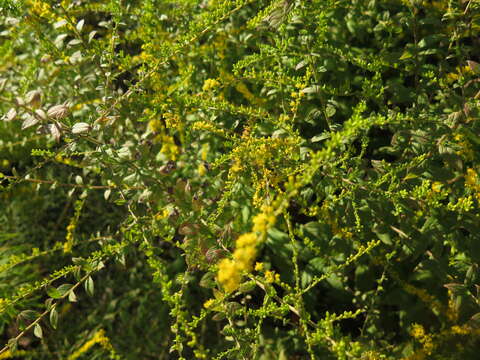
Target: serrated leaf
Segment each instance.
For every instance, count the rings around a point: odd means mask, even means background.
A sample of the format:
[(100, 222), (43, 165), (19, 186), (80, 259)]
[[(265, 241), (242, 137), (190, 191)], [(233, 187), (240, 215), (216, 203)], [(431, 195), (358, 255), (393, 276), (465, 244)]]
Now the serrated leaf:
[(86, 280), (84, 286), (86, 291), (89, 296), (93, 297), (94, 293), (94, 283), (91, 277), (89, 276)]
[(47, 119), (47, 115), (44, 110), (40, 109), (36, 109), (35, 112), (39, 118), (40, 117), (42, 120), (46, 120)]
[(27, 119), (26, 119), (23, 121), (21, 129), (24, 130), (33, 126), (39, 123), (40, 120), (33, 116), (28, 116)]
[(49, 318), (51, 326), (55, 329), (57, 328), (58, 320), (58, 313), (56, 309), (54, 308), (50, 311), (50, 314)]
[(8, 122), (14, 120), (17, 115), (17, 112), (15, 108), (11, 108), (6, 114), (5, 113), (4, 120)]
[(47, 130), (53, 137), (57, 142), (60, 140), (61, 134), (59, 127), (55, 124), (48, 124), (47, 126)]
[(43, 336), (43, 332), (42, 328), (38, 322), (36, 325), (35, 323), (34, 330), (34, 335), (39, 338), (42, 338)]

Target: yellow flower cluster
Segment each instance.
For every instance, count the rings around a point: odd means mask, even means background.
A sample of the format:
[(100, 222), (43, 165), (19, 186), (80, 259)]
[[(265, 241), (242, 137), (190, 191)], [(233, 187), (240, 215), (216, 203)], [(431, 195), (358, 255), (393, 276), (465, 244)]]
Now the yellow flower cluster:
[(229, 174), (229, 178), (234, 177), (234, 175), (240, 172), (244, 169), (244, 167), (239, 159), (235, 159), (230, 169)]
[(257, 237), (255, 233), (246, 233), (239, 237), (236, 242), (236, 248), (233, 254), (233, 259), (224, 259), (219, 263), (218, 280), (222, 285), (226, 291), (230, 292), (235, 291), (239, 287), (241, 279), (241, 275), (243, 271), (251, 271), (254, 259), (255, 261), (256, 251)]
[(164, 209), (157, 213), (154, 218), (158, 221), (168, 218), (170, 214), (170, 210), (168, 208), (164, 208)]
[(201, 155), (201, 159), (204, 161), (208, 160), (207, 159), (208, 154), (209, 150), (209, 144), (207, 143), (208, 144), (203, 144), (202, 146)]
[(32, 1), (28, 1), (28, 4), (31, 5), (31, 12), (36, 15), (40, 17), (50, 17), (52, 13), (51, 14), (50, 6), (49, 4), (40, 0), (34, 0)]
[(84, 202), (83, 200), (80, 200), (76, 202), (75, 207), (75, 212), (74, 216), (70, 219), (69, 225), (67, 227), (67, 231), (66, 240), (63, 245), (63, 249), (64, 253), (70, 253), (74, 243), (74, 237), (73, 239), (74, 232), (77, 226), (78, 222)]
[(434, 182), (433, 182), (431, 186), (432, 190), (433, 191), (439, 193), (441, 191), (443, 184), (440, 182), (436, 181)]
[(92, 338), (83, 344), (81, 348), (74, 352), (68, 359), (69, 360), (74, 360), (78, 358), (83, 354), (86, 352), (96, 344), (100, 344), (104, 349), (109, 351), (113, 351), (113, 349), (109, 339), (106, 337), (105, 332), (102, 328), (100, 330), (96, 332)]
[(275, 271), (266, 271), (265, 274), (265, 278), (268, 284), (269, 283), (280, 282), (280, 276), (279, 274), (274, 272)]
[(422, 344), (423, 349), (422, 349), (427, 355), (431, 355), (433, 350), (434, 350), (435, 344), (434, 346), (432, 335), (428, 334), (426, 334), (424, 329), (422, 325), (416, 324), (414, 324), (412, 329), (410, 333), (414, 338)]
[(28, 352), (24, 350), (17, 350), (13, 355), (12, 352), (9, 350), (8, 350), (2, 354), (0, 354), (0, 359), (7, 359), (23, 357), (29, 354), (28, 353)]
[(163, 125), (160, 119), (151, 119), (148, 124), (148, 128), (151, 132), (155, 133), (159, 133), (162, 132), (163, 128)]
[(203, 306), (207, 309), (211, 307), (214, 303), (215, 301), (214, 299), (210, 299), (206, 301)]
[(474, 169), (470, 168), (468, 168), (465, 177), (465, 182), (466, 186), (475, 192), (475, 196), (480, 203), (480, 184), (479, 177), (477, 173)]
[(173, 137), (168, 135), (163, 135), (161, 136), (162, 142), (162, 146), (160, 152), (165, 155), (166, 155), (169, 160), (176, 160), (177, 156), (180, 152), (179, 148), (175, 143)]
[(206, 79), (204, 83), (202, 89), (204, 92), (209, 91), (219, 86), (220, 85), (219, 81), (218, 81), (214, 79)]
[(468, 140), (461, 134), (455, 134), (454, 139), (458, 145), (459, 149), (456, 153), (457, 155), (461, 156), (466, 160), (473, 160), (474, 156), (474, 150), (472, 146)]
[(241, 275), (236, 266), (236, 262), (230, 259), (224, 259), (220, 261), (218, 268), (218, 280), (219, 282), (227, 292), (231, 292), (235, 291), (239, 287), (241, 279)]
[(273, 208), (269, 206), (264, 206), (261, 213), (257, 215), (253, 218), (253, 231), (258, 233), (265, 234), (269, 228), (275, 224), (275, 220), (276, 220), (273, 210)]
[(193, 131), (194, 130), (201, 130), (211, 132), (220, 136), (228, 138), (229, 136), (224, 129), (219, 128), (214, 125), (211, 123), (204, 121), (196, 121), (192, 126)]
[[(262, 206), (262, 212), (253, 218), (253, 231), (239, 236), (236, 241), (236, 247), (232, 259), (224, 259), (220, 260), (217, 279), (227, 292), (231, 292), (237, 290), (240, 284), (242, 273), (252, 271), (254, 261), (257, 253), (256, 246), (266, 234), (268, 229), (275, 224), (275, 218), (272, 206)], [(256, 269), (260, 267), (260, 265), (256, 265)], [(272, 275), (274, 280), (275, 281), (276, 277)]]
[(202, 163), (200, 163), (197, 168), (197, 173), (198, 171), (199, 176), (204, 176), (206, 174), (207, 170), (204, 164)]
[(61, 163), (66, 165), (79, 168), (83, 168), (83, 166), (81, 164), (70, 158), (65, 157), (60, 154), (57, 154), (54, 159), (57, 163)]

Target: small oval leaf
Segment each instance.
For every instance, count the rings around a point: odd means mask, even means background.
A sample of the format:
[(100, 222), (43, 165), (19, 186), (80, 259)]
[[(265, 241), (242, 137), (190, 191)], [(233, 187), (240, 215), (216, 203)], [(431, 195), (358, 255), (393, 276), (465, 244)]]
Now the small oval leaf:
[(85, 288), (86, 291), (89, 296), (93, 297), (94, 293), (94, 283), (91, 277), (88, 277), (84, 284)]
[(37, 323), (36, 325), (35, 323), (34, 330), (34, 334), (36, 337), (41, 338), (43, 337), (43, 331), (41, 325)]
[(50, 323), (55, 330), (57, 328), (58, 320), (58, 313), (56, 309), (57, 308), (53, 308), (50, 312), (50, 316), (49, 317)]
[(37, 124), (40, 120), (33, 116), (28, 116), (27, 119), (26, 119), (23, 121), (21, 129), (24, 130), (33, 126)]

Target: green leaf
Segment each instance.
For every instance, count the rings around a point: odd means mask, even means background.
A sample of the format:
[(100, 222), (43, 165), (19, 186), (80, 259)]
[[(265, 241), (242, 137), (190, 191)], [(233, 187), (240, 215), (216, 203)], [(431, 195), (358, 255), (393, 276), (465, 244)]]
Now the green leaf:
[(255, 281), (249, 281), (240, 285), (239, 289), (238, 289), (240, 293), (247, 293), (252, 291), (256, 288), (256, 284)]
[(34, 335), (39, 338), (42, 338), (43, 336), (43, 332), (42, 328), (38, 322), (36, 325), (35, 323), (34, 330)]
[(73, 286), (72, 284), (61, 284), (57, 289), (57, 291), (62, 295), (60, 296), (64, 296)]
[(469, 322), (471, 322), (474, 327), (479, 328), (480, 328), (480, 312), (478, 313), (477, 313), (470, 318)]
[(212, 273), (211, 272), (207, 272), (207, 273), (203, 275), (199, 283), (200, 286), (206, 288), (211, 288), (215, 287), (215, 275)]
[(11, 353), (13, 353), (17, 350), (18, 346), (18, 342), (15, 338), (11, 338), (10, 340), (9, 338), (7, 345)]
[(28, 321), (34, 321), (39, 315), (39, 313), (35, 311), (31, 310), (24, 310), (17, 316)]
[(58, 318), (58, 313), (56, 309), (57, 308), (53, 308), (50, 312), (50, 316), (49, 317), (50, 323), (55, 330), (57, 328)]
[(307, 87), (301, 90), (301, 92), (306, 94), (319, 93), (321, 92), (321, 87), (317, 85), (312, 85), (314, 86)]
[(71, 291), (68, 296), (69, 301), (72, 302), (76, 302), (77, 300), (77, 298), (74, 292), (75, 291)]
[(328, 103), (325, 109), (325, 112), (327, 116), (327, 117), (331, 117), (336, 113), (336, 109), (333, 105), (329, 104)]
[(93, 297), (94, 293), (94, 283), (91, 277), (89, 276), (86, 280), (84, 284), (85, 289), (88, 295), (92, 297)]
[(331, 134), (327, 132), (324, 132), (320, 134), (315, 136), (310, 139), (311, 142), (318, 142), (327, 139), (331, 137)]
[(53, 287), (48, 287), (46, 291), (47, 291), (48, 296), (49, 296), (54, 299), (58, 299), (62, 297), (62, 295), (59, 291), (59, 290)]

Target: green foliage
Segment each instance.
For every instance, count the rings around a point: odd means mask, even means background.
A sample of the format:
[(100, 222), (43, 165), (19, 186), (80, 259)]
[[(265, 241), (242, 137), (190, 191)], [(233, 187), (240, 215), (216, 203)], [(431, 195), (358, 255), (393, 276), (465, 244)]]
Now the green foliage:
[(334, 0), (222, 1), (25, 0), (0, 2), (0, 287), (0, 331), (4, 345), (0, 359), (366, 359), (475, 359), (480, 345), (480, 217), (479, 61), (480, 5), (477, 1), (365, 0), (343, 1)]

